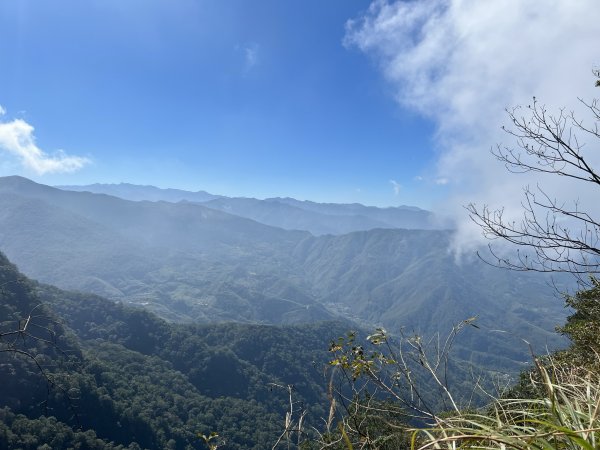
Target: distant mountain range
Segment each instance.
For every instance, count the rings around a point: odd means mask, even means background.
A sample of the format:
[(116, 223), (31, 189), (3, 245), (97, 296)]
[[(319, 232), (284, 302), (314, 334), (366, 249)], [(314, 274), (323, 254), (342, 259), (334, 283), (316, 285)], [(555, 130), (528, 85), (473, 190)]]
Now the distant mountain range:
[[(315, 236), (306, 231), (290, 231), (211, 208), (204, 202), (131, 201), (103, 194), (69, 191), (41, 185), (20, 177), (0, 177), (0, 249), (28, 275), (63, 288), (92, 292), (130, 304), (141, 305), (169, 320), (188, 322), (215, 322), (232, 321), (269, 324), (302, 323), (341, 318), (369, 328), (380, 325), (392, 330), (400, 328), (426, 334), (449, 331), (455, 323), (476, 315), (481, 329), (470, 333), (456, 346), (461, 358), (500, 370), (517, 370), (530, 356), (520, 338), (525, 338), (541, 351), (560, 345), (563, 340), (552, 331), (567, 313), (544, 278), (538, 275), (509, 272), (490, 267), (471, 257), (458, 260), (448, 250), (452, 232), (441, 230), (376, 229), (337, 235)], [(321, 211), (352, 209), (352, 205), (335, 206), (281, 199), (276, 204), (293, 207), (296, 202)]]
[(84, 191), (109, 195), (114, 196), (128, 200), (137, 201), (147, 200), (150, 201), (160, 201), (177, 202), (181, 201), (204, 202), (219, 198), (219, 195), (214, 195), (204, 191), (193, 192), (176, 189), (164, 189), (148, 185), (145, 186), (126, 183), (112, 184), (104, 184), (96, 183), (91, 185), (67, 186), (55, 186), (61, 189), (76, 191)]
[(204, 206), (254, 220), (261, 223), (289, 230), (305, 230), (315, 235), (332, 234), (343, 234), (354, 231), (362, 231), (379, 228), (432, 229), (448, 228), (449, 224), (435, 217), (431, 212), (415, 207), (405, 206), (381, 208), (356, 204), (319, 203), (308, 201), (301, 201), (291, 198), (269, 198), (264, 200), (238, 197), (234, 198), (210, 194), (204, 191), (192, 192), (173, 189), (162, 189), (152, 186), (141, 186), (123, 183), (120, 184), (95, 184), (83, 186), (57, 186), (61, 189), (83, 192), (102, 193), (133, 201), (148, 200), (146, 201), (189, 202), (202, 203)]

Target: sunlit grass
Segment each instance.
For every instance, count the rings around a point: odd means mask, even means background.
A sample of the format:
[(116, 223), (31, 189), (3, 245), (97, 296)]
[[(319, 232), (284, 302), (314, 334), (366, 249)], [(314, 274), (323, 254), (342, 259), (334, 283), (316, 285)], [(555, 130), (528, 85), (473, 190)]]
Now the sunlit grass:
[(537, 363), (536, 376), (532, 376), (531, 382), (541, 388), (543, 395), (539, 398), (503, 398), (495, 399), (492, 405), (480, 413), (458, 414), (438, 420), (437, 425), (431, 428), (414, 430), (412, 440), (412, 449), (587, 449), (592, 450), (600, 448), (600, 377), (595, 373), (583, 369), (561, 368), (551, 362), (545, 365)]

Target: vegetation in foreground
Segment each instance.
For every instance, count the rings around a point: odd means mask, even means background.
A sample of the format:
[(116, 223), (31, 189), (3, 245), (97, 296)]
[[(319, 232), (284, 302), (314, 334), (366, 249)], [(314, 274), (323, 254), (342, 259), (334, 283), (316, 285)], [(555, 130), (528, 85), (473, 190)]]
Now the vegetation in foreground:
[[(342, 370), (353, 389), (353, 408), (348, 410), (333, 446), (326, 442), (320, 447), (385, 449), (402, 448), (400, 443), (389, 444), (391, 435), (405, 439), (404, 447), (414, 449), (598, 449), (600, 444), (600, 284), (597, 275), (600, 271), (600, 224), (591, 211), (582, 211), (576, 198), (571, 206), (554, 198), (538, 185), (537, 192), (524, 188), (523, 217), (521, 222), (504, 217), (504, 210), (478, 209), (474, 204), (468, 207), (472, 218), (490, 238), (501, 239), (517, 246), (516, 258), (512, 259), (491, 249), (492, 264), (514, 270), (573, 274), (586, 286), (574, 295), (566, 297), (566, 303), (574, 312), (559, 331), (571, 339), (570, 348), (542, 358), (534, 358), (534, 368), (522, 374), (520, 383), (504, 393), (490, 394), (491, 404), (482, 409), (465, 408), (453, 397), (446, 376), (448, 372), (447, 345), (438, 345), (432, 356), (419, 337), (404, 338), (398, 345), (390, 345), (390, 338), (382, 329), (368, 339), (375, 348), (368, 351), (360, 345), (334, 345), (335, 357), (332, 363)], [(600, 176), (590, 162), (594, 160), (574, 132), (597, 139), (600, 114), (598, 100), (583, 104), (592, 115), (592, 126), (562, 110), (554, 117), (535, 99), (529, 108), (531, 118), (518, 117), (515, 109), (508, 112), (514, 129), (506, 131), (517, 139), (517, 149), (499, 147), (493, 154), (511, 170), (518, 173), (531, 172), (562, 177), (597, 188), (600, 184)], [(373, 404), (364, 401), (365, 386), (370, 386), (369, 392), (381, 391), (430, 421), (429, 426), (410, 428), (408, 421), (389, 422), (381, 402)], [(449, 413), (439, 414), (427, 407), (425, 391), (418, 387), (419, 367), (434, 380), (451, 405)], [(415, 393), (411, 403), (399, 395), (401, 391)], [(474, 386), (489, 393), (477, 378)], [(361, 421), (359, 417), (371, 413), (370, 421)], [(459, 328), (471, 324), (470, 319), (459, 324)], [(452, 341), (456, 327), (445, 342)], [(370, 425), (375, 417), (379, 416), (374, 427)], [(600, 71), (594, 71), (595, 76), (600, 79)], [(591, 274), (588, 283), (583, 276)]]

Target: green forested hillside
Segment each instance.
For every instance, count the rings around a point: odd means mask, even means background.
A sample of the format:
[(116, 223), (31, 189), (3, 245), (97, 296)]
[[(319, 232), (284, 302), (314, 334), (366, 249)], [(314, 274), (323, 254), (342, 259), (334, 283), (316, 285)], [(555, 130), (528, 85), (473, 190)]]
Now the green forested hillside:
[[(437, 331), (447, 332), (454, 324), (476, 315), (480, 330), (466, 334), (458, 345), (459, 355), (478, 364), (503, 370), (514, 368), (514, 361), (529, 361), (527, 347), (521, 339), (525, 338), (541, 353), (547, 346), (554, 347), (562, 341), (553, 331), (555, 326), (564, 319), (566, 311), (546, 280), (538, 275), (497, 270), (472, 257), (457, 258), (448, 251), (452, 232), (433, 232), (421, 230), (375, 230), (368, 232), (357, 232), (342, 236), (329, 236), (310, 241), (306, 240), (296, 248), (295, 255), (306, 262), (304, 266), (318, 296), (330, 310), (338, 311), (346, 317), (364, 324), (380, 324), (392, 332), (399, 327), (404, 327), (405, 331), (428, 336)], [(555, 282), (559, 283), (561, 277), (555, 277)]]
[[(348, 328), (347, 324), (332, 323), (280, 328), (270, 326), (226, 325), (172, 325), (146, 311), (130, 308), (99, 297), (67, 292), (31, 281), (21, 275), (4, 256), (0, 256), (0, 277), (3, 333), (15, 330), (19, 320), (36, 311), (30, 327), (34, 334), (14, 343), (6, 336), (1, 340), (0, 365), (3, 383), (0, 392), (0, 448), (38, 449), (43, 443), (55, 448), (109, 448), (204, 448), (196, 434), (216, 431), (227, 441), (227, 449), (264, 448), (275, 440), (282, 428), (287, 404), (286, 391), (272, 386), (294, 384), (294, 398), (311, 409), (307, 420), (314, 421), (325, 414), (327, 404), (321, 367), (327, 358), (327, 343)], [(31, 357), (16, 354), (15, 350), (27, 351)], [(39, 369), (31, 356), (36, 359), (43, 371)]]
[(530, 352), (520, 338), (526, 336), (536, 349), (554, 348), (563, 342), (552, 330), (567, 315), (548, 280), (539, 276), (499, 271), (471, 258), (457, 259), (449, 250), (451, 234), (443, 230), (373, 230), (342, 235), (314, 237), (305, 232), (283, 230), (193, 204), (157, 202), (132, 202), (100, 194), (61, 191), (17, 177), (0, 178), (0, 245), (27, 275), (64, 288), (93, 292), (156, 312), (171, 321), (203, 323), (230, 321), (273, 324), (307, 323), (338, 318), (349, 319), (370, 328), (381, 325), (392, 331), (402, 328), (428, 335), (449, 330), (456, 322), (478, 315), (482, 332), (468, 336), (458, 349), (461, 358), (498, 369), (517, 371)]

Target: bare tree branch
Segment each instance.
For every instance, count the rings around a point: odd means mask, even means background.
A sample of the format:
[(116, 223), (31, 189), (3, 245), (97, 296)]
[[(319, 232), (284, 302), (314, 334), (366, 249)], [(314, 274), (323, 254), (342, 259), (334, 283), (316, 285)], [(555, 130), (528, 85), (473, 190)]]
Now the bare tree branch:
[[(479, 255), (486, 262), (495, 266), (520, 271), (555, 272), (570, 273), (579, 276), (600, 273), (600, 218), (594, 216), (591, 211), (581, 211), (578, 199), (573, 199), (571, 205), (558, 201), (539, 185), (533, 190), (528, 186), (524, 188), (524, 198), (522, 204), (522, 219), (518, 221), (506, 218), (504, 209), (494, 210), (485, 205), (480, 207), (473, 203), (467, 206), (471, 219), (482, 228), (484, 236), (491, 240), (500, 239), (517, 247), (516, 256), (510, 257), (500, 255), (493, 245), (489, 245), (489, 255)], [(517, 107), (507, 111), (512, 126), (503, 130), (516, 139), (516, 148), (498, 146), (491, 152), (510, 172), (517, 173), (535, 172), (565, 177), (584, 184), (600, 191), (600, 173), (589, 161), (590, 156), (577, 134), (600, 140), (600, 107), (597, 98), (590, 103), (579, 100), (591, 114), (593, 125), (585, 124), (572, 113), (561, 109), (557, 115), (552, 115), (534, 98), (532, 104), (527, 106), (528, 116), (519, 115), (522, 108)]]

